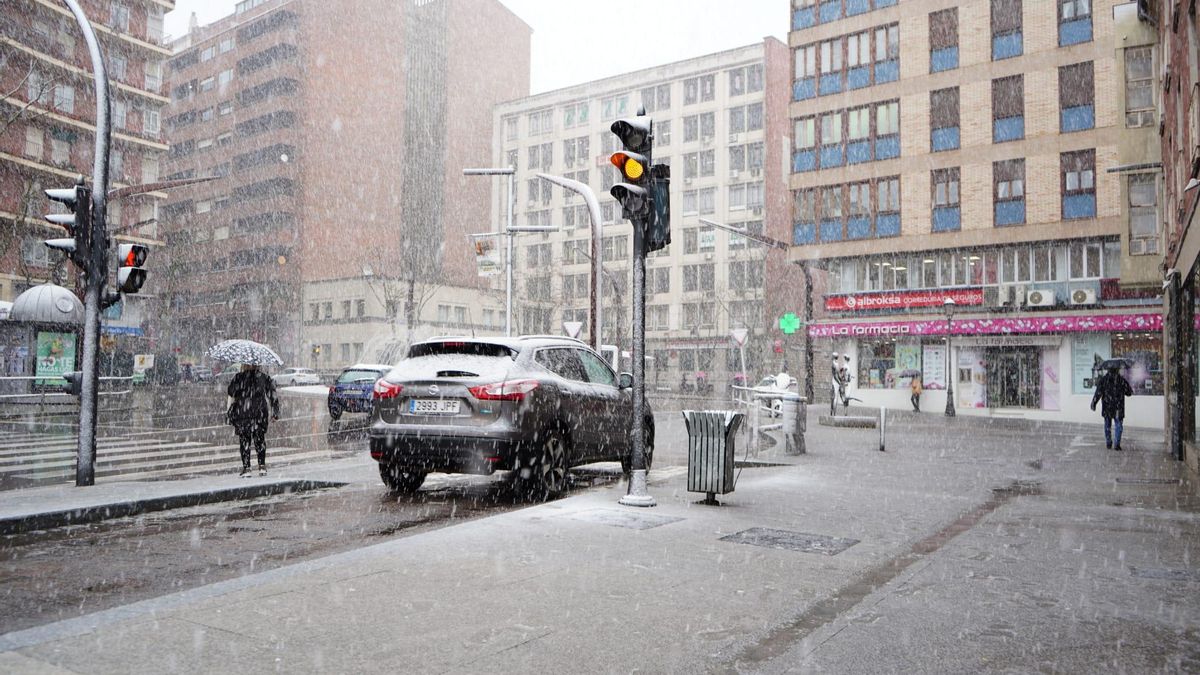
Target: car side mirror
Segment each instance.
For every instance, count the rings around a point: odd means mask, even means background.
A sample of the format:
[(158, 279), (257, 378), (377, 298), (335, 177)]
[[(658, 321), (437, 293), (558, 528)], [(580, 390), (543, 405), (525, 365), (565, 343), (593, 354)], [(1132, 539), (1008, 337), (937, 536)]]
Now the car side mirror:
[(633, 387), (633, 377), (631, 373), (623, 372), (619, 374), (618, 383), (618, 389), (629, 389)]

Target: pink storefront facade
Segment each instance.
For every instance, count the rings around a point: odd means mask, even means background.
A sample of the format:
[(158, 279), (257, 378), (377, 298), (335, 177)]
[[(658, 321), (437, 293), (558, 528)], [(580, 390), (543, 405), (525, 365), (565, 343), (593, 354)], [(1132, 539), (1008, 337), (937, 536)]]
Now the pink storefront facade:
[[(910, 409), (910, 388), (913, 378), (922, 382), (921, 411), (940, 415), (945, 408), (947, 383), (952, 378), (957, 413), (1077, 422), (1099, 422), (1099, 416), (1088, 409), (1102, 362), (1119, 358), (1127, 365), (1122, 371), (1136, 392), (1127, 404), (1127, 425), (1162, 429), (1164, 422), (1163, 402), (1162, 315), (1138, 306), (1125, 311), (1113, 309), (1088, 313), (1039, 313), (1025, 316), (973, 317), (966, 308), (963, 315), (950, 317), (871, 317), (836, 319), (811, 324), (807, 331), (823, 352), (851, 356), (852, 394), (871, 407)], [(818, 381), (827, 370), (818, 367)]]

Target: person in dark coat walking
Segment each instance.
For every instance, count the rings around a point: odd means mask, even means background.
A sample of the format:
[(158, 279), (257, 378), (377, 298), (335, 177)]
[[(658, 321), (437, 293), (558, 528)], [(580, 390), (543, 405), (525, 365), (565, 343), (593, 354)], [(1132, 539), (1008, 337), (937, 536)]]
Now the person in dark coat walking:
[(250, 452), (252, 444), (257, 454), (259, 475), (266, 475), (265, 458), (266, 454), (265, 437), (268, 427), (268, 418), (278, 421), (279, 415), (279, 403), (272, 378), (253, 365), (243, 365), (241, 372), (234, 376), (226, 392), (232, 399), (228, 412), (228, 421), (234, 428), (239, 438), (242, 466), (241, 477), (251, 476)]
[[(1106, 448), (1121, 450), (1121, 439), (1123, 431), (1123, 422), (1125, 415), (1125, 397), (1132, 396), (1132, 389), (1127, 380), (1121, 376), (1118, 367), (1110, 367), (1104, 375), (1098, 381), (1091, 405), (1091, 410), (1095, 411), (1097, 402), (1101, 402), (1101, 410), (1104, 421), (1104, 426), (1106, 441)], [(1115, 425), (1115, 440), (1112, 429)]]

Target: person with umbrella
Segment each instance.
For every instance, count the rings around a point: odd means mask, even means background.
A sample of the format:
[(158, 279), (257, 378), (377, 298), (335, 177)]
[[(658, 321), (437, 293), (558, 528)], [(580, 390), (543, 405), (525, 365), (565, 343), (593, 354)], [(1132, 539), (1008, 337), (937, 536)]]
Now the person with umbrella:
[[(1108, 371), (1098, 380), (1090, 408), (1094, 412), (1098, 401), (1102, 403), (1101, 411), (1104, 421), (1106, 447), (1120, 452), (1125, 412), (1125, 397), (1132, 396), (1132, 389), (1129, 383), (1119, 372), (1124, 362), (1111, 358), (1100, 365)], [(1115, 440), (1112, 432), (1115, 425)]]
[(232, 400), (227, 413), (227, 420), (234, 428), (239, 438), (242, 466), (241, 477), (251, 476), (250, 454), (252, 445), (257, 454), (259, 475), (265, 475), (265, 438), (270, 420), (279, 420), (279, 403), (272, 379), (258, 368), (260, 364), (282, 365), (281, 359), (267, 346), (248, 340), (227, 340), (207, 350), (208, 356), (213, 359), (243, 364), (228, 386), (227, 393)]

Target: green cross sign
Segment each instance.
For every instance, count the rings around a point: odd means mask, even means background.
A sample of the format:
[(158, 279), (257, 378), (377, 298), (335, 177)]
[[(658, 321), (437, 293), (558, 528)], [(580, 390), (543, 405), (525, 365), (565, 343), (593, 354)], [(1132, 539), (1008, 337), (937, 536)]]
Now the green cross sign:
[(780, 317), (779, 322), (779, 326), (783, 333), (789, 335), (795, 333), (802, 323), (795, 313), (789, 312)]

